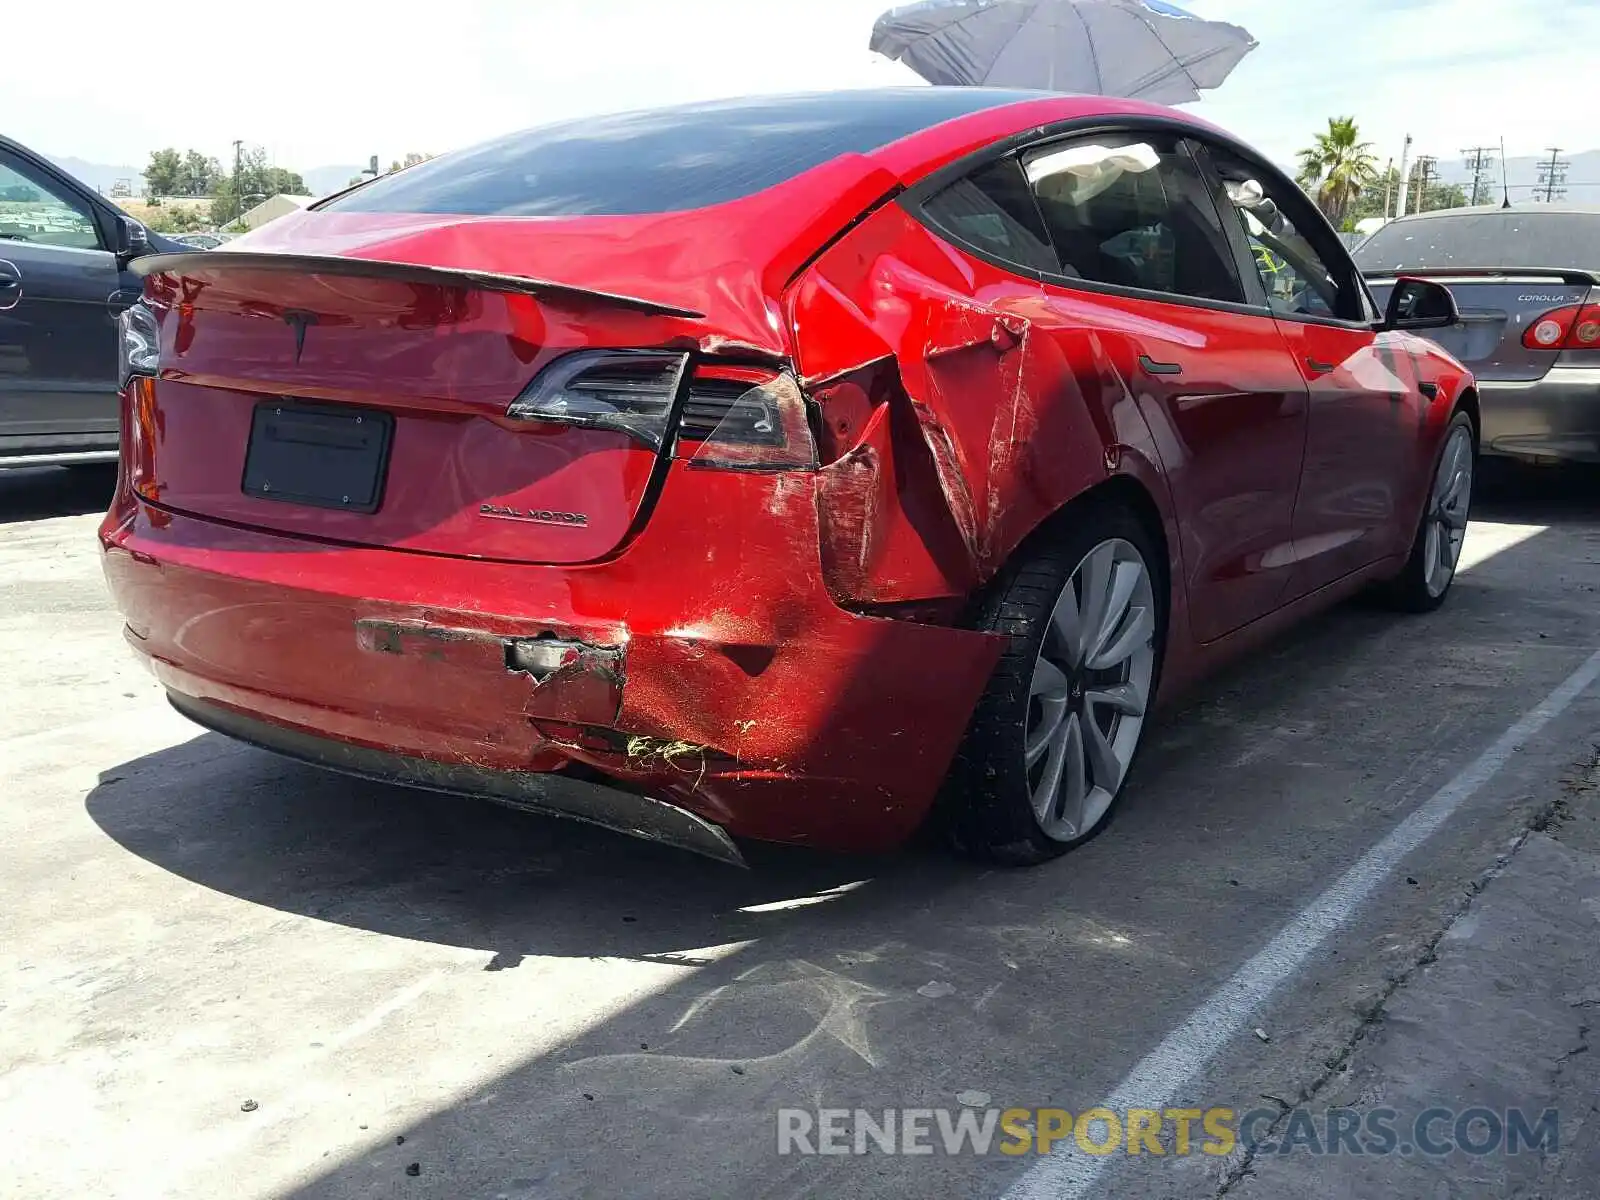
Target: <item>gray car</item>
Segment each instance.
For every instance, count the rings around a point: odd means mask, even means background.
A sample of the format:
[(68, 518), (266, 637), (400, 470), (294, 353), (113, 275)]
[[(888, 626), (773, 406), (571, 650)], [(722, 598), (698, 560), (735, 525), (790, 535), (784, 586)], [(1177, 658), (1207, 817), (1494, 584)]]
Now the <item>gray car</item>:
[(178, 252), (185, 247), (151, 231), (45, 158), (0, 136), (0, 468), (48, 464), (77, 465), (116, 461), (119, 441), (117, 314), (140, 296), (144, 281), (128, 269), (133, 259), (148, 252)]
[(1428, 335), (1473, 371), (1481, 390), (1482, 452), (1530, 461), (1600, 462), (1600, 207), (1543, 205), (1512, 208), (1466, 208), (1415, 215), (1385, 225), (1353, 254), (1382, 308), (1397, 275), (1421, 276), (1448, 286), (1458, 302), (1462, 324)]

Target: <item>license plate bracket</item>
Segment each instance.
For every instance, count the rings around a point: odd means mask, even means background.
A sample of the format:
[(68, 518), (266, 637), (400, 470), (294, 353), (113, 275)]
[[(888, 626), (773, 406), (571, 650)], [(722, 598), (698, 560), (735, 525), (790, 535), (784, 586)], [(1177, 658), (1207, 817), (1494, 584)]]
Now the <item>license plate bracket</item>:
[(393, 414), (371, 409), (283, 400), (258, 404), (253, 413), (241, 490), (255, 498), (361, 513), (375, 513), (381, 505), (394, 426)]

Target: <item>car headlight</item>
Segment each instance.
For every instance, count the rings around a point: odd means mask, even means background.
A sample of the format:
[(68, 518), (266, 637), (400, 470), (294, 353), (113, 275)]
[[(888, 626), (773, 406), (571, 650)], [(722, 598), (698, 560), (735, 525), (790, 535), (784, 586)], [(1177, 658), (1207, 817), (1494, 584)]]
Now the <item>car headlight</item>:
[(141, 301), (134, 304), (120, 313), (118, 319), (119, 369), (119, 387), (125, 387), (131, 377), (137, 375), (154, 376), (159, 368), (160, 361), (158, 320), (155, 313)]

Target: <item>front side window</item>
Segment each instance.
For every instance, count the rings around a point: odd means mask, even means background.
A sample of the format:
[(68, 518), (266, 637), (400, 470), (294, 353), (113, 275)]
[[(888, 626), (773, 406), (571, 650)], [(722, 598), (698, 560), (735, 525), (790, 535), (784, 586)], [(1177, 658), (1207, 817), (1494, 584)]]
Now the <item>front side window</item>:
[(1290, 214), (1300, 208), (1301, 198), (1288, 195), (1280, 183), (1259, 181), (1257, 172), (1248, 164), (1216, 149), (1207, 151), (1224, 185), (1231, 211), (1242, 226), (1271, 308), (1280, 315), (1360, 320), (1362, 316), (1361, 301), (1329, 265), (1328, 259), (1296, 227)]
[(48, 186), (23, 173), (6, 158), (0, 156), (0, 241), (17, 241), (82, 249), (96, 249), (100, 247), (99, 235), (90, 213), (75, 197), (69, 198), (53, 186)]
[(1177, 139), (1163, 135), (1092, 135), (1039, 147), (1023, 157), (1023, 166), (1064, 275), (1096, 283), (1210, 301), (1242, 303), (1245, 299), (1228, 241), (1208, 189), (1192, 157)]

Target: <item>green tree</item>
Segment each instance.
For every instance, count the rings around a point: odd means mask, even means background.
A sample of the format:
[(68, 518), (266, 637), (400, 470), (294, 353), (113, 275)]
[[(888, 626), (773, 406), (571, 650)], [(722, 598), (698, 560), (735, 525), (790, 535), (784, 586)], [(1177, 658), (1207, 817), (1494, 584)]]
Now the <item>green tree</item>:
[(1386, 173), (1380, 172), (1370, 185), (1364, 188), (1352, 204), (1346, 215), (1346, 223), (1352, 231), (1356, 223), (1371, 218), (1392, 216), (1396, 202), (1400, 179), (1400, 174), (1397, 168), (1391, 166)]
[(215, 194), (222, 180), (222, 170), (217, 158), (209, 158), (192, 149), (184, 155), (180, 179), (183, 194), (189, 196), (207, 196)]
[(156, 208), (146, 223), (154, 231), (164, 233), (183, 233), (210, 227), (210, 222), (202, 212), (193, 208), (176, 205), (167, 205)]
[(264, 199), (277, 194), (306, 195), (311, 194), (300, 174), (281, 167), (268, 164), (265, 150), (256, 147), (241, 156), (236, 174), (225, 175), (218, 183), (211, 210), (213, 222), (219, 226), (232, 220)]
[(147, 195), (154, 197), (182, 194), (183, 178), (183, 160), (176, 148), (169, 148), (151, 152), (149, 163), (144, 173)]
[(1435, 183), (1428, 190), (1424, 200), (1424, 206), (1426, 210), (1459, 208), (1468, 206), (1469, 198), (1464, 188), (1459, 184), (1445, 184)]
[(1379, 174), (1371, 143), (1361, 141), (1358, 127), (1353, 117), (1329, 118), (1327, 131), (1316, 134), (1311, 146), (1299, 152), (1299, 169), (1297, 180), (1316, 200), (1323, 211), (1335, 225), (1342, 225), (1361, 194), (1378, 182)]

